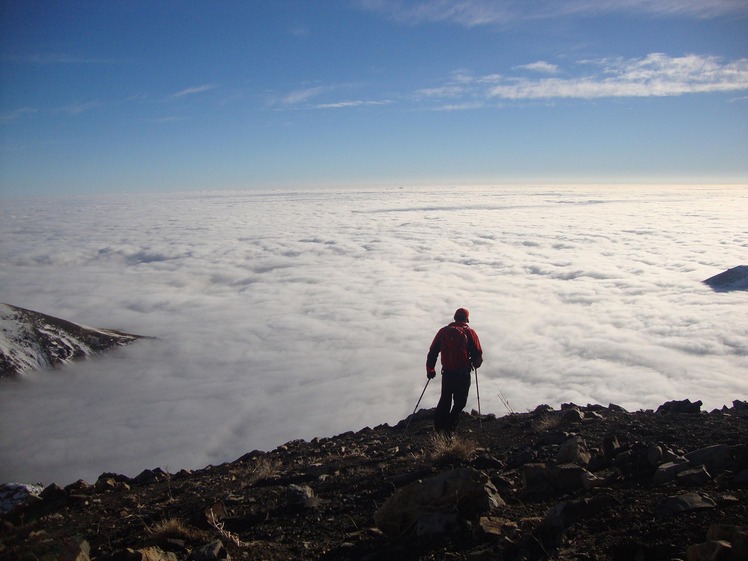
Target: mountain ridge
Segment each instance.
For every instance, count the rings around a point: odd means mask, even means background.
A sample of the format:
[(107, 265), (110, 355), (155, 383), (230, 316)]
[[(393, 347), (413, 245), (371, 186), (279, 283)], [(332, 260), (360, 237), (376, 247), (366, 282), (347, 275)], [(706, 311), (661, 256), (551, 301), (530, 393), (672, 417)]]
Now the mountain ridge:
[(226, 559), (308, 560), (484, 560), (525, 561), (551, 559), (584, 561), (745, 559), (748, 548), (748, 402), (735, 400), (731, 406), (703, 413), (700, 401), (681, 400), (664, 403), (656, 410), (629, 412), (617, 406), (563, 404), (558, 411), (544, 404), (529, 412), (495, 416), (463, 413), (455, 436), (437, 436), (432, 429), (434, 409), (422, 410), (393, 426), (382, 425), (309, 441), (294, 440), (267, 452), (253, 450), (234, 461), (197, 470), (145, 469), (136, 477), (104, 472), (93, 485), (81, 480), (62, 488), (52, 483), (0, 519), (0, 556), (10, 561), (32, 559), (127, 561), (218, 561)]
[(0, 378), (17, 377), (28, 371), (46, 368), (55, 368), (67, 363), (96, 355), (116, 347), (126, 345), (144, 337), (115, 330), (88, 327), (59, 318), (9, 304), (0, 303)]

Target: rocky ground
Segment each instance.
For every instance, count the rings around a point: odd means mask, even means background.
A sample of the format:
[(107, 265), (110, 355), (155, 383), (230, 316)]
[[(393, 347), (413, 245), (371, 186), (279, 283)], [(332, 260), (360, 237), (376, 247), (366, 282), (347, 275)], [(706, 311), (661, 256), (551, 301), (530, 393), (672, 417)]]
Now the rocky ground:
[(0, 558), (10, 560), (210, 560), (230, 558), (256, 560), (540, 560), (655, 560), (748, 559), (748, 403), (739, 401), (721, 411), (701, 412), (699, 402), (664, 403), (657, 411), (628, 412), (618, 407), (565, 405), (558, 411), (542, 405), (532, 412), (495, 417), (466, 414), (453, 438), (436, 438), (431, 427), (433, 410), (423, 411), (393, 427), (386, 425), (309, 441), (292, 441), (270, 452), (251, 452), (231, 463), (175, 473), (149, 469), (132, 479), (116, 474), (103, 474), (93, 485), (81, 481), (62, 489), (53, 485), (1, 517)]

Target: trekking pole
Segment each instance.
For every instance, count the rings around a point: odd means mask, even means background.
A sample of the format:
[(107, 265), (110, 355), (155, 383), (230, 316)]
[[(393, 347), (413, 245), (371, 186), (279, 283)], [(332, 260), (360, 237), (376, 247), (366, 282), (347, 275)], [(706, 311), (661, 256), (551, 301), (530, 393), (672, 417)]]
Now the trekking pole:
[(481, 431), (482, 429), (482, 421), (480, 401), (480, 397), (478, 381), (478, 368), (474, 366), (477, 397), (478, 409), (479, 421), (479, 425)]
[(431, 379), (432, 378), (428, 378), (423, 390), (413, 411), (413, 412), (409, 418), (403, 433), (407, 432), (408, 429), (418, 407)]

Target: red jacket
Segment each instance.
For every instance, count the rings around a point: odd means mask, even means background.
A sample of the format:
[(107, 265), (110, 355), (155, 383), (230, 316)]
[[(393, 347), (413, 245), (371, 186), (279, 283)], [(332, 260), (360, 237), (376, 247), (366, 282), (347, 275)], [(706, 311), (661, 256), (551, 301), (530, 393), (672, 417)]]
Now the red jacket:
[(471, 365), (477, 369), (482, 363), (482, 357), (483, 351), (477, 333), (464, 322), (459, 322), (455, 321), (440, 329), (433, 341), (428, 352), (426, 365), (428, 369), (434, 369), (436, 363), (437, 357), (442, 350), (442, 343), (447, 329), (453, 327), (459, 327), (467, 337), (467, 349), (469, 357), (467, 363), (460, 362), (456, 362), (455, 359), (442, 353), (442, 368), (445, 370), (453, 370), (470, 369)]

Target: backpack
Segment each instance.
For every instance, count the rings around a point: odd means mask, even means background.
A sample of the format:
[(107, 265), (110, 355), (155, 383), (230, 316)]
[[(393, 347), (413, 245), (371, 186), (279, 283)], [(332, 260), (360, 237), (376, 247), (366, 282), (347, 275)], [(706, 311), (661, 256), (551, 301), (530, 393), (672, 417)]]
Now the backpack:
[(441, 362), (444, 369), (470, 369), (471, 365), (468, 347), (468, 336), (465, 329), (455, 325), (449, 325), (443, 328), (440, 344)]

